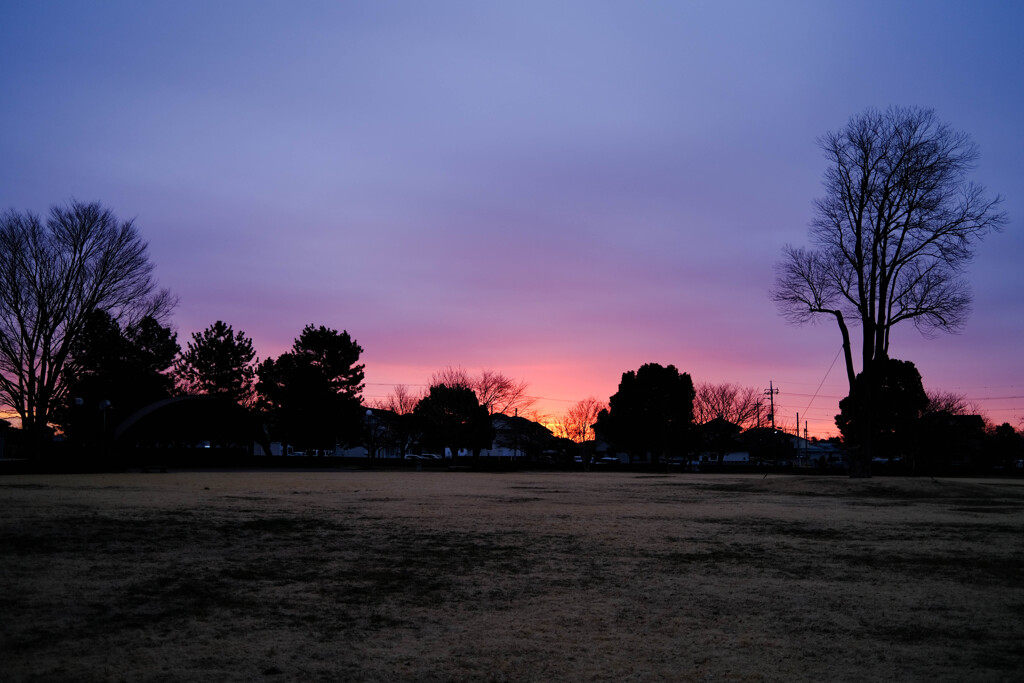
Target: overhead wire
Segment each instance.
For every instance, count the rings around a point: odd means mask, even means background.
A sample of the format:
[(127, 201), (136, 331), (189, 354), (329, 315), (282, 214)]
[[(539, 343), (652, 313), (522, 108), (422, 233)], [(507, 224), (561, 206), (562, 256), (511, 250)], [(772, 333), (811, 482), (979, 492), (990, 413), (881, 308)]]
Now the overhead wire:
[[(843, 346), (841, 345), (828, 369), (822, 379), (803, 412), (806, 415), (811, 405), (817, 396), (832, 370), (843, 350)], [(797, 429), (799, 430), (799, 425), (797, 425)]]

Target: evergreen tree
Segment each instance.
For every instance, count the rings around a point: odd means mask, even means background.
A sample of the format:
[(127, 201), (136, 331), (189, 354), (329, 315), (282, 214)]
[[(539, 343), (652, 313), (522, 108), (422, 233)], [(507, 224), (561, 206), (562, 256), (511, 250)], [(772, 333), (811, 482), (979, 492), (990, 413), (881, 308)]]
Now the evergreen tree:
[(257, 389), (260, 406), (270, 418), (276, 436), (303, 449), (333, 450), (337, 443), (351, 444), (358, 440), (360, 432), (362, 383), (364, 376), (364, 365), (357, 362), (363, 350), (350, 336), (347, 331), (339, 332), (324, 326), (316, 327), (308, 324), (294, 342), (292, 351), (282, 354), (276, 360), (268, 359), (259, 365)]
[[(70, 404), (55, 414), (55, 420), (69, 437), (90, 439), (100, 424), (110, 429), (143, 407), (171, 395), (174, 381), (169, 373), (179, 349), (175, 333), (149, 316), (123, 330), (108, 313), (97, 311), (90, 316), (73, 348), (66, 369)], [(98, 410), (104, 411), (103, 420), (99, 418)]]
[(254, 359), (255, 355), (251, 340), (241, 331), (235, 333), (231, 326), (221, 321), (217, 321), (201, 333), (193, 333), (192, 340), (176, 364), (175, 371), (179, 389), (187, 394), (204, 394), (220, 396), (243, 405), (251, 403), (255, 373)]

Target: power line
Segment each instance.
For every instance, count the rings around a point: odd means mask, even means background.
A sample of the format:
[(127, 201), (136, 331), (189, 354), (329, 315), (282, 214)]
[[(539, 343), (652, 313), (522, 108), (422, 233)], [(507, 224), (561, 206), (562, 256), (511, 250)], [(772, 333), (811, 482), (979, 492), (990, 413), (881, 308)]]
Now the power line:
[(1007, 400), (1024, 399), (1024, 395), (1019, 395), (1015, 396), (1005, 396), (983, 397), (975, 397), (977, 398), (966, 396), (966, 400), (972, 401), (993, 400)]
[(565, 399), (548, 397), (538, 396), (526, 396), (525, 398), (536, 400), (556, 401), (561, 402), (569, 402), (574, 403), (579, 402), (579, 399)]
[[(426, 387), (430, 385), (423, 383), (381, 382), (364, 382), (364, 386), (374, 386), (393, 387), (402, 385), (410, 387)], [(523, 397), (528, 399), (575, 403), (581, 399), (570, 399), (528, 395)]]
[(804, 410), (805, 414), (810, 407), (827, 378), (839, 357), (840, 353), (842, 352), (844, 347), (841, 345), (831, 364), (822, 379), (813, 395)]

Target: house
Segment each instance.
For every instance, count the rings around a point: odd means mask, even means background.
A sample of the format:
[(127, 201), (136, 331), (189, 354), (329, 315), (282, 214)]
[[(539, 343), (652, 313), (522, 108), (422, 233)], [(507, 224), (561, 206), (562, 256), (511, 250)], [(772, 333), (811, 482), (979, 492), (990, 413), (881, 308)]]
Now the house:
[(842, 464), (845, 458), (844, 454), (835, 443), (829, 441), (813, 440), (787, 434), (786, 436), (790, 439), (795, 453), (795, 464), (799, 467), (817, 467), (822, 464), (827, 465), (835, 465)]
[(555, 438), (549, 429), (534, 421), (522, 417), (497, 414), (491, 417), (491, 422), (495, 432), (491, 447), (480, 452), (481, 457), (503, 457), (536, 460), (546, 451), (552, 450), (555, 446)]
[(707, 455), (717, 455), (715, 459), (725, 461), (725, 456), (736, 452), (745, 452), (740, 441), (739, 436), (742, 431), (742, 427), (723, 418), (718, 417), (696, 427), (700, 440), (700, 450)]

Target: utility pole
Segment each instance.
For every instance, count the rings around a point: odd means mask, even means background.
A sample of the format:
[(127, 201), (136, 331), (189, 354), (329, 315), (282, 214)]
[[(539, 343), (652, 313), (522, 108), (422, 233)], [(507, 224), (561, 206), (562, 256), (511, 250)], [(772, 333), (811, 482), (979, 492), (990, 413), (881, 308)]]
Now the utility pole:
[(515, 458), (519, 456), (519, 432), (518, 413), (518, 409), (516, 406), (514, 414), (515, 418), (513, 422), (514, 430), (515, 443), (514, 444), (514, 454), (512, 460), (513, 464), (515, 462)]
[(770, 418), (773, 431), (775, 431), (775, 424), (774, 401), (774, 395), (778, 393), (778, 388), (774, 388), (771, 380), (769, 389), (765, 390), (764, 394), (770, 398)]
[(770, 381), (769, 389), (765, 390), (764, 394), (768, 396), (770, 400), (770, 419), (773, 433), (770, 438), (772, 457), (773, 461), (777, 464), (778, 459), (777, 446), (777, 434), (775, 422), (774, 401), (774, 395), (778, 393), (779, 389), (774, 387), (772, 381)]

